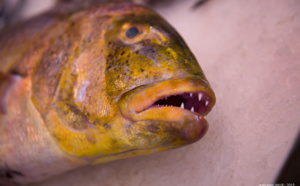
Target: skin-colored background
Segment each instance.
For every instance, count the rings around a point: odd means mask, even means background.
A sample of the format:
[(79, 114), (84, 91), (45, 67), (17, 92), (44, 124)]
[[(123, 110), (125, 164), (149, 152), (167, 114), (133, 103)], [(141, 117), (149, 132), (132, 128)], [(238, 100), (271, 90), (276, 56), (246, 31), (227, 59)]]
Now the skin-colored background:
[(159, 6), (153, 7), (162, 15), (179, 31), (194, 53), (216, 93), (218, 103), (208, 117), (210, 128), (205, 137), (200, 141), (192, 145), (179, 149), (146, 156), (117, 161), (100, 165), (84, 167), (48, 181), (34, 186), (51, 186), (58, 185), (113, 186), (117, 185), (128, 186), (149, 186), (186, 185), (190, 186), (207, 185), (257, 185), (265, 183), (272, 183), (284, 161), (300, 128), (300, 0), (253, 0), (249, 1), (233, 0), (212, 0), (194, 10), (190, 8), (195, 4), (195, 0), (180, 0), (167, 6)]

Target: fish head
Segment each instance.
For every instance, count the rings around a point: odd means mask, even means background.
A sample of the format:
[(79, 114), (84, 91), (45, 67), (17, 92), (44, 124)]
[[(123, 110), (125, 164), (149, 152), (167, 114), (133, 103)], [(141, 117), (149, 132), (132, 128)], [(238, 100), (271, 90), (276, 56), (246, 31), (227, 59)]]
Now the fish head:
[[(179, 147), (192, 143), (200, 139), (206, 132), (208, 128), (208, 123), (204, 118), (210, 111), (215, 103), (215, 95), (208, 82), (196, 59), (182, 38), (171, 25), (156, 13), (148, 9), (144, 8), (122, 14), (116, 15), (112, 20), (105, 34), (104, 39), (106, 68), (105, 72), (106, 90), (107, 94), (117, 106), (119, 110), (118, 116), (122, 122), (115, 122), (111, 127), (117, 129), (118, 138), (122, 143), (121, 152), (103, 158), (99, 158), (96, 162), (102, 162), (111, 159), (115, 159), (151, 153)], [(116, 139), (116, 135), (111, 137)]]
[[(60, 148), (66, 153), (94, 163), (100, 163), (128, 157), (147, 154), (179, 147), (192, 143), (200, 139), (207, 132), (208, 124), (204, 117), (209, 113), (215, 103), (215, 95), (196, 59), (182, 38), (171, 25), (155, 12), (145, 7), (128, 3), (110, 3), (90, 10), (84, 11), (70, 18), (72, 22), (65, 35), (66, 39), (71, 38), (71, 42), (66, 46), (71, 48), (67, 52), (68, 65), (62, 67), (62, 75), (57, 75), (58, 70), (57, 64), (49, 61), (49, 65), (41, 65), (36, 71), (38, 75), (34, 76), (33, 85), (36, 87), (33, 92), (33, 101), (43, 117), (49, 131)], [(54, 81), (49, 78), (49, 74), (55, 78), (59, 78), (59, 82), (53, 91), (47, 90), (52, 86)], [(48, 107), (43, 102), (54, 99)], [(45, 66), (51, 73), (44, 73)], [(57, 48), (61, 47), (60, 40), (58, 40)], [(41, 76), (45, 76), (46, 84)], [(41, 85), (45, 91), (41, 92)], [(48, 92), (55, 92), (54, 96)], [(47, 68), (52, 64), (53, 68)]]

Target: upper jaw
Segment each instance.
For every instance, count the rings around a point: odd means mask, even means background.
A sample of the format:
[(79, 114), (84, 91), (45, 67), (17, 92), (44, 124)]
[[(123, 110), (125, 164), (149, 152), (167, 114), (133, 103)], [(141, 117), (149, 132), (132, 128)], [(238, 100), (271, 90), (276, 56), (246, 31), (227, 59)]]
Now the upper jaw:
[(135, 90), (125, 93), (118, 102), (123, 116), (131, 120), (136, 121), (150, 120), (173, 121), (185, 120), (190, 117), (201, 119), (210, 112), (215, 103), (215, 96), (209, 84), (201, 79), (195, 78), (186, 78), (182, 79), (175, 79), (162, 81), (157, 83), (135, 89)]

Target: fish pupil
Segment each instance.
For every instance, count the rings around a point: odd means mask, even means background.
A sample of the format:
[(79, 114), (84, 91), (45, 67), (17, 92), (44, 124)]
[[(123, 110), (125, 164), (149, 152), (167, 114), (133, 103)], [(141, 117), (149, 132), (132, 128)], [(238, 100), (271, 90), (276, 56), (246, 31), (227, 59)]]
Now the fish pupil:
[(129, 38), (133, 38), (138, 35), (139, 31), (140, 30), (136, 27), (133, 27), (129, 28), (126, 32), (126, 36)]

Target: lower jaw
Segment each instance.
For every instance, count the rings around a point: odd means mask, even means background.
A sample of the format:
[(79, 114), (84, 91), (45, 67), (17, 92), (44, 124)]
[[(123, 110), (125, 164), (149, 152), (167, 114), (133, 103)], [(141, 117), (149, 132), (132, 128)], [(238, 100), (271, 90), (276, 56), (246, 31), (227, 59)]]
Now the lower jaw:
[(178, 107), (159, 107), (155, 108), (149, 109), (139, 113), (131, 112), (131, 120), (136, 121), (158, 120), (160, 121), (171, 122), (184, 123), (187, 121), (192, 123), (196, 123), (199, 120), (205, 120), (203, 116), (185, 109), (182, 109)]
[(201, 117), (194, 117), (192, 118), (186, 118), (183, 120), (164, 121), (156, 120), (139, 121), (132, 124), (127, 130), (131, 133), (130, 141), (134, 143), (133, 145), (133, 149), (156, 148), (166, 147), (170, 148), (174, 148), (186, 145), (197, 141), (203, 137), (206, 133), (208, 129), (209, 125), (205, 118)]
[[(153, 139), (149, 141), (145, 142), (141, 142), (140, 144), (143, 144), (148, 143), (148, 144), (144, 146), (140, 145), (136, 145), (131, 149), (118, 153), (110, 155), (104, 156), (100, 158), (93, 161), (92, 164), (95, 164), (108, 162), (120, 159), (123, 159), (138, 156), (147, 155), (158, 152), (174, 149), (179, 148), (184, 146), (195, 142), (199, 140), (204, 136), (207, 131), (208, 127), (208, 125), (207, 121), (203, 118), (204, 119), (199, 120), (197, 124), (190, 124), (195, 126), (188, 129), (178, 131), (170, 130), (174, 132), (167, 133), (169, 134), (165, 136), (165, 141), (163, 142), (156, 143)], [(134, 125), (140, 126), (138, 122)], [(152, 128), (152, 130), (157, 130), (157, 127), (156, 129)], [(153, 128), (153, 125), (149, 125), (147, 126), (152, 126)], [(192, 131), (191, 128), (195, 128)], [(132, 134), (133, 137), (136, 134)], [(137, 138), (136, 141), (140, 141)]]
[(126, 126), (126, 133), (130, 134), (128, 141), (133, 143), (129, 145), (130, 148), (122, 152), (101, 157), (93, 161), (92, 164), (95, 164), (107, 162), (119, 159), (122, 159), (136, 156), (145, 155), (177, 148), (193, 143), (201, 139), (206, 133), (208, 129), (208, 124), (205, 118), (200, 118), (196, 121), (190, 121), (192, 122), (185, 121), (184, 123), (177, 121), (170, 122), (149, 120), (150, 121), (138, 121), (133, 123), (129, 126)]

